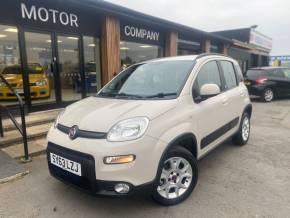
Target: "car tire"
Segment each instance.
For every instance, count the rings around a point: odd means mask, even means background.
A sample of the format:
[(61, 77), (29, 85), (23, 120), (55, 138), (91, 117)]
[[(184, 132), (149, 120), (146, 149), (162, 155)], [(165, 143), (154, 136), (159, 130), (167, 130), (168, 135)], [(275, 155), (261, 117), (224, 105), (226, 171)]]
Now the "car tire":
[(232, 140), (234, 144), (242, 146), (247, 144), (248, 141), (250, 136), (250, 117), (248, 113), (244, 113), (242, 116), (240, 123), (239, 129), (237, 133), (232, 138)]
[(158, 203), (162, 205), (167, 206), (174, 205), (180, 203), (186, 199), (192, 192), (196, 185), (198, 178), (198, 167), (196, 159), (191, 152), (184, 148), (179, 146), (167, 151), (159, 165), (158, 173), (154, 185), (153, 189), (152, 198)]
[(267, 102), (271, 102), (274, 98), (274, 93), (273, 89), (269, 88), (266, 88), (263, 92), (262, 96), (261, 97), (262, 101)]

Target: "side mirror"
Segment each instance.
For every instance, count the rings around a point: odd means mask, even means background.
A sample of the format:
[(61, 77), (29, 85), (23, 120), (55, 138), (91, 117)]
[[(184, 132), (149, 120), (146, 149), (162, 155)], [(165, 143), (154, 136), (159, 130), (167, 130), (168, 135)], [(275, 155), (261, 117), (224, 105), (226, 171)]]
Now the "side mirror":
[(202, 86), (200, 90), (200, 95), (203, 100), (204, 100), (217, 95), (220, 94), (221, 91), (219, 86), (215, 84), (206, 84), (202, 85)]

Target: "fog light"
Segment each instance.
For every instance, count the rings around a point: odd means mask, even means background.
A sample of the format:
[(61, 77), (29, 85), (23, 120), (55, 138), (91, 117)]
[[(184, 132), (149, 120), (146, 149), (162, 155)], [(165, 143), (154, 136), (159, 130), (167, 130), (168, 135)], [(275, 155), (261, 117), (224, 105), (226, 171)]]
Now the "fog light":
[(133, 162), (135, 159), (135, 155), (123, 155), (119, 156), (113, 156), (105, 157), (104, 159), (104, 163), (107, 164), (120, 164)]
[(128, 193), (130, 190), (130, 186), (128, 184), (124, 183), (119, 183), (115, 185), (114, 189), (117, 193), (124, 194)]

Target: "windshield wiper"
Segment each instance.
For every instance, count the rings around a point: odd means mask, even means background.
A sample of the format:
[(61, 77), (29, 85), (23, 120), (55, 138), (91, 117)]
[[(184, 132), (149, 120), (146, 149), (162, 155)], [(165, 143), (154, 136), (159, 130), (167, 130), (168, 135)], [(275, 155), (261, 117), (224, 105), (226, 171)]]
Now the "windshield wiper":
[(124, 98), (122, 97), (129, 98), (144, 98), (144, 96), (133, 94), (121, 93), (116, 94), (114, 97), (119, 97)]
[(158, 93), (153, 95), (145, 96), (143, 97), (148, 98), (163, 98), (167, 96), (173, 96), (178, 94), (175, 92), (171, 92), (173, 93)]

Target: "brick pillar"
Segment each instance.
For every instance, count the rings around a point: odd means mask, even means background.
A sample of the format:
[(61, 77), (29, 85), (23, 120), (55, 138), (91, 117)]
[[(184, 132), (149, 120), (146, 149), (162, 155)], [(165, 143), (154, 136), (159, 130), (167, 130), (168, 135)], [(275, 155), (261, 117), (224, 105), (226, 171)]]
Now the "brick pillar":
[(209, 53), (210, 53), (211, 41), (209, 39), (205, 39), (202, 44), (202, 52)]
[(169, 32), (166, 34), (165, 43), (165, 55), (166, 57), (171, 56), (175, 56), (177, 55), (178, 33), (176, 32)]
[(120, 23), (119, 21), (116, 17), (108, 15), (110, 16), (105, 16), (102, 21), (101, 38), (101, 48), (102, 76), (102, 85), (104, 85), (110, 81), (114, 76), (114, 74), (118, 73), (120, 70)]

